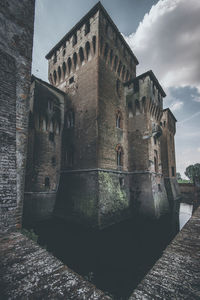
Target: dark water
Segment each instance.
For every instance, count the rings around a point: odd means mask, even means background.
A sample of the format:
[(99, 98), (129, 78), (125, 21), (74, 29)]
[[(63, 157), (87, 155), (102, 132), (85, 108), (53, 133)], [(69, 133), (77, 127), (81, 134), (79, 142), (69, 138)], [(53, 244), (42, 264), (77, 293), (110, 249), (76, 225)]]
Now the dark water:
[(60, 259), (69, 267), (97, 286), (97, 287), (115, 299), (128, 299), (133, 290), (161, 255), (163, 251), (170, 241), (178, 231), (178, 225), (179, 221), (177, 216), (177, 220), (172, 220), (172, 216), (166, 216), (159, 221), (137, 220), (129, 220), (100, 231), (95, 231), (87, 229), (77, 225), (54, 219), (39, 223), (34, 229), (39, 237), (38, 242)]

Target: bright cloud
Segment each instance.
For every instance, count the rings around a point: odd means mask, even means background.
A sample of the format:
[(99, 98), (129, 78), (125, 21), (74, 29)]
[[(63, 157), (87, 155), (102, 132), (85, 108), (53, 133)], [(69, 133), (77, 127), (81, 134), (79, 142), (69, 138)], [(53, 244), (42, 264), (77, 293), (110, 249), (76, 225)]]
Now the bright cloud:
[(140, 74), (148, 69), (152, 69), (163, 85), (165, 89), (170, 86), (195, 86), (200, 92), (200, 24), (199, 20), (200, 12), (200, 1), (194, 0), (160, 0), (157, 4), (152, 7), (149, 13), (145, 15), (136, 32), (125, 38), (141, 63), (138, 68)]
[(177, 101), (173, 103), (170, 108), (172, 111), (173, 112), (181, 109), (183, 105), (183, 102), (181, 101)]

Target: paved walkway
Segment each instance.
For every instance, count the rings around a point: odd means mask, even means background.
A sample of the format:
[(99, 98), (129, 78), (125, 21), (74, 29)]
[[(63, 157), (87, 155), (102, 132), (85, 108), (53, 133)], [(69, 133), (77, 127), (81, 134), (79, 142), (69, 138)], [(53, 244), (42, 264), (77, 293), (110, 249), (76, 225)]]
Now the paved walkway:
[(72, 271), (44, 249), (25, 237), (25, 236), (17, 232), (5, 235), (0, 238), (0, 299), (48, 299), (65, 299), (69, 300), (73, 299), (106, 300), (111, 298), (105, 296), (101, 291), (96, 289), (92, 284), (86, 281), (80, 276)]
[(172, 242), (166, 249), (161, 257), (135, 290), (129, 300), (138, 299), (178, 299), (182, 300), (185, 299), (189, 300), (196, 299), (200, 299), (200, 208), (198, 208), (192, 217), (175, 238)]

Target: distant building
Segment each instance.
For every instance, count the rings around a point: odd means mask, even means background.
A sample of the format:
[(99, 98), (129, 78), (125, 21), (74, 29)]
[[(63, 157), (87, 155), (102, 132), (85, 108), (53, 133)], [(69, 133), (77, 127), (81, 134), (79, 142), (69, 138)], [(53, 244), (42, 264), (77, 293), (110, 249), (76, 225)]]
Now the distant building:
[(26, 178), (25, 209), (25, 217), (32, 219), (42, 219), (53, 214), (61, 218), (72, 220), (92, 226), (102, 228), (127, 218), (134, 214), (141, 214), (147, 217), (157, 218), (169, 211), (169, 203), (179, 196), (176, 179), (175, 154), (174, 144), (175, 124), (176, 120), (169, 109), (163, 111), (163, 99), (165, 93), (152, 71), (147, 72), (136, 77), (137, 59), (102, 5), (98, 3), (80, 20), (46, 56), (49, 63), (49, 84), (37, 78), (33, 77), (31, 92), (29, 126), (29, 140)]

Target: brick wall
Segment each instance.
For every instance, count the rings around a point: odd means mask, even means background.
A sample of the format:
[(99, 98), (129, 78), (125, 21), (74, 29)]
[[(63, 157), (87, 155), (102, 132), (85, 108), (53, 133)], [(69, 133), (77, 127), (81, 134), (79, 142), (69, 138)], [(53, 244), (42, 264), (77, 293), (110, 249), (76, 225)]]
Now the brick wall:
[(1, 170), (1, 183), (0, 194), (1, 202), (0, 206), (1, 214), (1, 227), (3, 231), (21, 224), (24, 183), (24, 177), (26, 157), (27, 127), (27, 109), (31, 67), (33, 34), (34, 10), (35, 0), (10, 1), (2, 0), (0, 8), (0, 21), (1, 25), (0, 29), (1, 73), (1, 102), (0, 121), (3, 126), (0, 131), (1, 137), (1, 161), (4, 166)]

